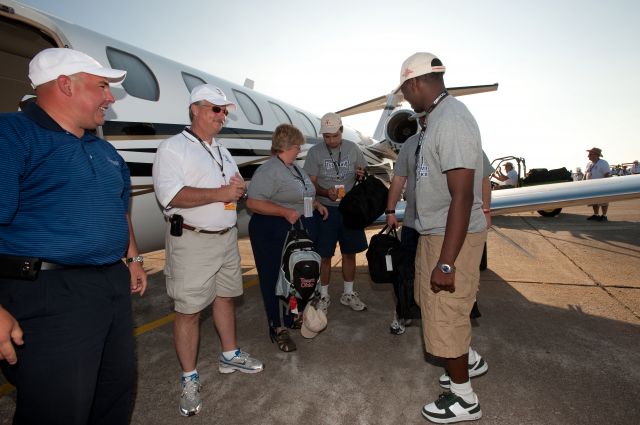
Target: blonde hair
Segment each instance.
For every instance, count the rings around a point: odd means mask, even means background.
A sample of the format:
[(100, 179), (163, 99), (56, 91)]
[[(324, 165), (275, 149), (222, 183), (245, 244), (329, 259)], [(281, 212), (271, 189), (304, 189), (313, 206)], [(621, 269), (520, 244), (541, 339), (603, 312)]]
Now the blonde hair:
[(271, 153), (274, 154), (285, 151), (295, 145), (303, 145), (305, 142), (305, 138), (300, 130), (291, 124), (280, 124), (275, 130), (272, 137)]

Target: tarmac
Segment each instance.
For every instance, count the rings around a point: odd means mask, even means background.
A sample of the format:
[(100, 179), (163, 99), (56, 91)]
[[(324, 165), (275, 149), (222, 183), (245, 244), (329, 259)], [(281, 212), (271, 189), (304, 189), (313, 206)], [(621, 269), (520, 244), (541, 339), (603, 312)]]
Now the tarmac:
[[(471, 380), (482, 406), (484, 424), (640, 424), (640, 199), (611, 204), (608, 223), (586, 221), (592, 210), (587, 206), (566, 208), (558, 217), (544, 218), (533, 212), (494, 217), (494, 229), (488, 233), (488, 269), (482, 272), (478, 300), (482, 317), (473, 321), (473, 346), (489, 364), (488, 374)], [(262, 374), (218, 374), (219, 341), (212, 325), (210, 309), (203, 315), (198, 369), (203, 385), (204, 404), (200, 414), (186, 419), (179, 415), (180, 371), (172, 341), (172, 306), (166, 294), (162, 272), (164, 251), (148, 254), (145, 265), (150, 275), (150, 285), (146, 296), (134, 300), (138, 369), (137, 394), (131, 420), (133, 424), (425, 424), (420, 408), (441, 394), (437, 381), (443, 370), (425, 356), (420, 325), (414, 321), (400, 337), (388, 332), (394, 306), (392, 286), (370, 282), (364, 253), (357, 256), (356, 289), (369, 307), (365, 312), (354, 312), (338, 303), (341, 291), (340, 256), (334, 258), (328, 328), (313, 340), (305, 340), (294, 330), (297, 352), (281, 353), (268, 337), (267, 325), (249, 240), (240, 241), (245, 292), (237, 301), (237, 330), (240, 347), (266, 363)], [(0, 424), (10, 424), (15, 404), (15, 392), (0, 375)], [(379, 230), (368, 229), (369, 237)]]

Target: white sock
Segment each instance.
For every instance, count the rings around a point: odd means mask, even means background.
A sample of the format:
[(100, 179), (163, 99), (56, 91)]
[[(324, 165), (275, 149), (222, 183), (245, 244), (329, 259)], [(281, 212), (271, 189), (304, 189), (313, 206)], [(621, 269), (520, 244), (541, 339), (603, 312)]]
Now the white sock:
[(194, 374), (197, 374), (197, 369), (192, 370), (194, 371), (184, 372), (183, 370), (182, 377), (186, 378)]
[(468, 360), (468, 364), (471, 365), (475, 364), (477, 360), (477, 352), (470, 347), (469, 346)]
[(229, 351), (225, 351), (222, 353), (225, 358), (225, 359), (230, 360), (236, 355), (236, 352), (240, 349), (236, 349), (236, 350)]
[(473, 391), (470, 380), (464, 383), (460, 384), (455, 383), (452, 379), (450, 382), (450, 388), (453, 393), (461, 397), (465, 402), (470, 403), (476, 403), (477, 399)]
[(328, 288), (329, 285), (321, 285), (320, 288), (320, 293), (321, 297), (329, 297)]
[(353, 293), (353, 286), (354, 282), (353, 281), (349, 282), (345, 281), (344, 284), (344, 292), (345, 294), (349, 294)]

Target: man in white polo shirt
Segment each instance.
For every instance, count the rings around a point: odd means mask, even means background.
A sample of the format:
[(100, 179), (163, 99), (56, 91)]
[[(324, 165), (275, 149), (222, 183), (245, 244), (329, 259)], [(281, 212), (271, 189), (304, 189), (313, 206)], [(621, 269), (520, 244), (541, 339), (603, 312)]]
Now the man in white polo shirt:
[(235, 330), (235, 311), (234, 298), (243, 293), (240, 258), (237, 242), (236, 213), (236, 202), (246, 193), (245, 184), (229, 151), (214, 139), (224, 125), (228, 111), (235, 110), (235, 104), (227, 99), (221, 89), (208, 84), (195, 86), (190, 95), (189, 115), (192, 123), (183, 132), (162, 142), (158, 148), (153, 167), (153, 179), (156, 195), (169, 222), (166, 235), (166, 262), (165, 269), (167, 292), (174, 301), (176, 314), (174, 329), (174, 340), (178, 358), (183, 370), (180, 412), (183, 416), (193, 416), (201, 410), (200, 385), (196, 364), (199, 341), (199, 313), (212, 303), (214, 323), (220, 338), (222, 352), (219, 357), (219, 372), (230, 373), (236, 370), (247, 373), (262, 372), (263, 364), (238, 348)]

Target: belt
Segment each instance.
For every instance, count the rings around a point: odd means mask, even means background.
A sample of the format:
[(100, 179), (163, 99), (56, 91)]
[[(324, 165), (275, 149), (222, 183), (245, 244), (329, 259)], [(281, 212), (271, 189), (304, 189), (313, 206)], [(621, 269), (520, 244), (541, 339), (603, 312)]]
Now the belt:
[(235, 227), (237, 227), (235, 225), (218, 231), (213, 231), (201, 229), (191, 226), (187, 224), (182, 224), (182, 228), (185, 229), (193, 231), (198, 233), (209, 234), (216, 234), (221, 235), (225, 234)]
[(42, 261), (40, 268), (41, 271), (53, 270), (68, 269), (94, 268), (103, 268), (110, 267), (116, 264), (121, 262), (121, 260), (115, 261), (117, 262), (101, 265), (67, 265), (61, 264)]

